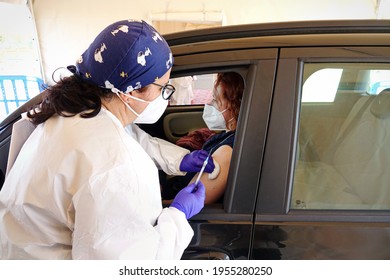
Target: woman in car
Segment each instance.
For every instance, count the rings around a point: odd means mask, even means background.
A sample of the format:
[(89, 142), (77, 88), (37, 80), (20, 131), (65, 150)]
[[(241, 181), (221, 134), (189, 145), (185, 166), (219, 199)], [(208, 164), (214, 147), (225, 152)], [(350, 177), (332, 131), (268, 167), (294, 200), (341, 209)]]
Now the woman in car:
[[(217, 78), (214, 85), (212, 101), (204, 106), (203, 118), (209, 129), (217, 132), (204, 143), (202, 149), (208, 152), (212, 156), (216, 168), (212, 174), (202, 173), (200, 181), (206, 186), (206, 197), (205, 204), (210, 204), (220, 201), (225, 191), (230, 164), (234, 143), (237, 124), (244, 87), (244, 81), (240, 74), (233, 72), (222, 72), (217, 74)], [(188, 184), (197, 181), (198, 173), (190, 172), (183, 176), (179, 176), (168, 179), (162, 183), (162, 196), (166, 203), (170, 201), (178, 191)]]

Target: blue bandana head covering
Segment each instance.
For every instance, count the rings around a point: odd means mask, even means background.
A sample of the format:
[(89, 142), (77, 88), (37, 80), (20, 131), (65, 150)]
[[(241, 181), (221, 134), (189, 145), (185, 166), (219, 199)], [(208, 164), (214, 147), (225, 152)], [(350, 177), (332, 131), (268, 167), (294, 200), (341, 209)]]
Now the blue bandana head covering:
[(173, 59), (171, 51), (165, 39), (151, 26), (144, 21), (130, 20), (123, 20), (112, 24), (105, 28), (95, 39), (85, 52), (81, 55), (76, 64), (76, 73), (83, 79), (101, 87), (109, 89), (117, 89), (122, 92), (127, 93), (146, 86), (160, 78), (172, 67)]

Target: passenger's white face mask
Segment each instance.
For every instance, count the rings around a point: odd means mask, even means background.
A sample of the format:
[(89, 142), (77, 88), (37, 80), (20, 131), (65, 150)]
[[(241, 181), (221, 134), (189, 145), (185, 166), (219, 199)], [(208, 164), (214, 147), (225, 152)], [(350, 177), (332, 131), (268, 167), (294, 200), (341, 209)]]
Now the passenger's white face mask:
[(157, 98), (152, 101), (148, 101), (140, 99), (136, 97), (129, 95), (128, 96), (133, 99), (144, 103), (148, 103), (147, 107), (139, 114), (124, 101), (123, 101), (118, 92), (114, 91), (118, 96), (119, 98), (129, 110), (137, 116), (137, 117), (134, 121), (134, 123), (143, 124), (151, 124), (157, 122), (158, 120), (163, 114), (168, 105), (168, 100), (163, 99), (162, 95), (160, 94)]
[(211, 105), (207, 104), (205, 104), (203, 114), (203, 119), (210, 130), (226, 130), (226, 123), (223, 114), (227, 109), (224, 110), (220, 112), (218, 109)]

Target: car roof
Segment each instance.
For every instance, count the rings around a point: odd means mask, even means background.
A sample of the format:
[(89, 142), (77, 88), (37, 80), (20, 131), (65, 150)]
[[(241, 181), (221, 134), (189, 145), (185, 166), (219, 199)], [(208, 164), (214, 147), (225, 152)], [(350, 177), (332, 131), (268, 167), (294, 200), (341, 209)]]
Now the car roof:
[(263, 47), (315, 46), (344, 45), (358, 46), (367, 45), (367, 46), (374, 45), (390, 46), (390, 20), (329, 20), (325, 21), (305, 21), (250, 24), (219, 27), (173, 33), (164, 35), (175, 56), (193, 53), (197, 53), (205, 51), (222, 50), (232, 50)]
[(250, 24), (235, 25), (202, 29), (164, 34), (164, 37), (171, 46), (199, 42), (219, 40), (225, 39), (240, 38), (267, 36), (306, 34), (334, 34), (357, 33), (390, 33), (390, 20), (322, 20), (320, 21), (303, 21), (281, 22)]

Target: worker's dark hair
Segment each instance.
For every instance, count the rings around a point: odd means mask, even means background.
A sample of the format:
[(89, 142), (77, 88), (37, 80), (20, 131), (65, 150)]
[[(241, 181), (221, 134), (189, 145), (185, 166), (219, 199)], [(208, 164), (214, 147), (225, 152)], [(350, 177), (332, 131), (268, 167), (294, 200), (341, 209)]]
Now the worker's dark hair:
[(27, 115), (32, 121), (36, 125), (44, 122), (55, 114), (65, 117), (70, 117), (79, 114), (83, 118), (90, 118), (95, 116), (101, 111), (101, 98), (110, 98), (115, 94), (107, 89), (101, 88), (93, 84), (84, 81), (76, 75), (71, 75), (73, 76), (63, 78), (56, 84), (47, 88), (42, 94), (44, 94), (43, 100), (41, 104), (37, 105), (30, 110)]

